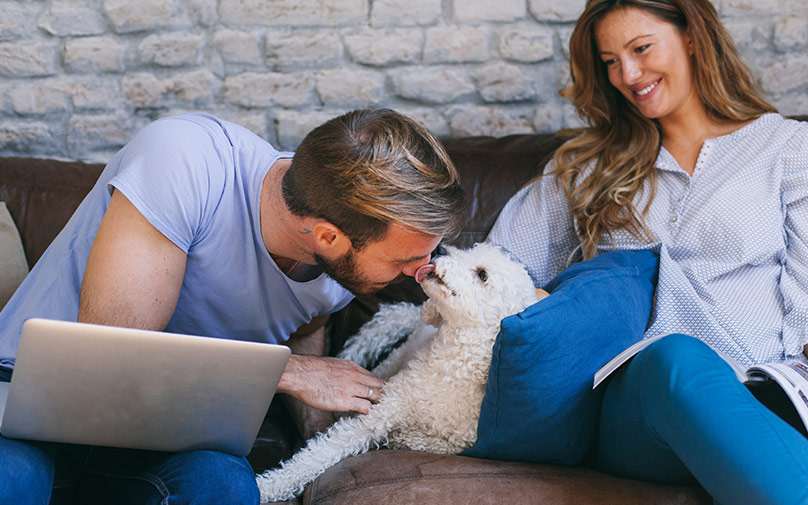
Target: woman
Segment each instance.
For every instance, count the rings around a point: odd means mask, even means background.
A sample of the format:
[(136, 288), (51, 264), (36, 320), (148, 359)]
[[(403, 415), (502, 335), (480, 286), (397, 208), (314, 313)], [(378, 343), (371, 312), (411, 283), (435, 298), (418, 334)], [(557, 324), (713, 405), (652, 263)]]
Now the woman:
[(660, 270), (653, 317), (646, 336), (676, 333), (647, 347), (607, 383), (597, 441), (592, 450), (592, 465), (619, 476), (674, 483), (696, 480), (722, 505), (808, 503), (808, 440), (757, 402), (706, 342), (748, 365), (802, 354), (808, 332), (808, 124), (783, 119), (760, 95), (709, 0), (589, 0), (570, 41), (572, 85), (562, 91), (588, 123), (557, 151), (544, 176), (525, 188), (508, 203), (489, 237), (524, 261), (537, 285), (543, 285), (573, 258), (588, 258), (612, 249), (658, 248), (660, 255)]

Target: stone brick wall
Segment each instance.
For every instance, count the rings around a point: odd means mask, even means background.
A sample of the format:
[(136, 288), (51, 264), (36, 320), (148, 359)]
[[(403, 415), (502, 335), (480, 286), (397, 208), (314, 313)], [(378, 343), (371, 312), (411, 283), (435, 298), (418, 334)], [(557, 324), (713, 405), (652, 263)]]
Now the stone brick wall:
[[(520, 132), (551, 131), (578, 121), (557, 93), (567, 80), (566, 45), (573, 23), (586, 0), (0, 0), (0, 155), (51, 156), (72, 159), (105, 160), (149, 120), (186, 111), (207, 111), (247, 126), (279, 147), (293, 149), (309, 128), (348, 109), (370, 106), (389, 106), (413, 115), (441, 135), (501, 135)], [(808, 2), (804, 0), (714, 0), (742, 53), (762, 83), (770, 99), (786, 114), (808, 113)]]

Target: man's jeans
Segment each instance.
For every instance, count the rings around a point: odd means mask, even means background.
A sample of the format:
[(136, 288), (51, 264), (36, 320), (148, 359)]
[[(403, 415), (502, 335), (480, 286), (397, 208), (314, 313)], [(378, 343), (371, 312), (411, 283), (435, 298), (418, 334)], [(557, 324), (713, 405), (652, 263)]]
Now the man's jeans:
[[(127, 505), (177, 504), (248, 505), (259, 503), (259, 495), (253, 470), (246, 459), (212, 451), (196, 451), (173, 453), (14, 440), (0, 437), (0, 504), (29, 505), (65, 505), (69, 504), (84, 505), (106, 504)], [(8, 379), (7, 374), (0, 374), (0, 380)]]

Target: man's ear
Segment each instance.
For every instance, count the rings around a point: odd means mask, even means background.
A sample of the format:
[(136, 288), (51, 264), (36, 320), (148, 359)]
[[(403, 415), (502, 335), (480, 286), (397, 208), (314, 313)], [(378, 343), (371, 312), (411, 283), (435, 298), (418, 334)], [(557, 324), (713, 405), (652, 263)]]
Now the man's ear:
[(340, 230), (337, 226), (327, 221), (318, 221), (314, 226), (312, 232), (315, 245), (322, 256), (331, 257), (336, 254), (341, 256), (347, 252), (351, 246), (351, 242), (347, 235)]

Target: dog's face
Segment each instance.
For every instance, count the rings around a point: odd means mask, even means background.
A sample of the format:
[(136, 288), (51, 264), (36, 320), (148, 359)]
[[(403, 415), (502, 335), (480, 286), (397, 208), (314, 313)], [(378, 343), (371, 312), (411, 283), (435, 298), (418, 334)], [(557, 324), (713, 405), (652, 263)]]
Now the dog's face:
[(519, 312), (536, 301), (536, 293), (532, 282), (524, 266), (513, 260), (503, 251), (497, 247), (487, 243), (480, 243), (468, 250), (446, 247), (447, 254), (434, 258), (434, 270), (425, 276), (421, 284), (423, 290), (430, 298), (427, 303), (432, 305), (445, 321), (462, 325), (474, 324), (497, 325), (502, 318)]

